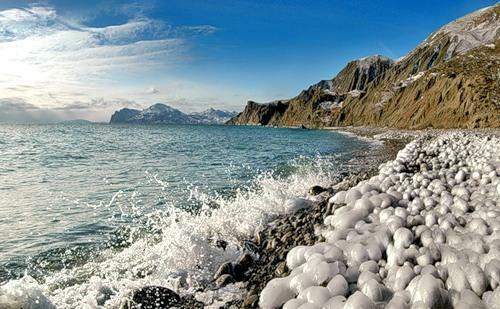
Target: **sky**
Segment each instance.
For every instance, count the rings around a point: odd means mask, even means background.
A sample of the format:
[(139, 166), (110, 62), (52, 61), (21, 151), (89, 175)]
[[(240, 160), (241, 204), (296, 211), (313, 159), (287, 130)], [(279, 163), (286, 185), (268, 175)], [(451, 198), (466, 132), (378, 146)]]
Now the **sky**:
[(235, 0), (89, 0), (85, 1), (59, 0), (26, 1), (22, 0), (0, 0), (0, 122), (50, 122), (73, 119), (107, 122), (114, 111), (124, 107), (141, 109), (156, 103), (165, 103), (188, 113), (212, 108), (241, 111), (248, 100), (263, 102), (292, 97), (319, 80), (332, 78), (348, 61), (375, 54), (381, 54), (396, 59), (403, 56), (441, 26), (470, 12), (496, 3), (496, 1), (470, 0), (413, 1), (377, 0), (323, 1), (271, 0), (267, 1)]

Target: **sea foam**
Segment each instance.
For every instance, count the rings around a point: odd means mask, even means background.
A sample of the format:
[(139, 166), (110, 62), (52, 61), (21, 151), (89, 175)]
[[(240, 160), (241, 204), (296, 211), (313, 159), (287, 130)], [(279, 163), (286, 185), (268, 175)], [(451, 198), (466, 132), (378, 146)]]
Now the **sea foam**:
[[(270, 173), (264, 173), (257, 177), (251, 187), (238, 190), (232, 199), (219, 197), (211, 201), (211, 208), (206, 205), (197, 214), (171, 207), (154, 214), (156, 221), (154, 228), (157, 232), (157, 241), (147, 237), (139, 239), (123, 250), (109, 249), (101, 253), (98, 259), (76, 267), (59, 271), (47, 277), (44, 282), (39, 282), (28, 276), (18, 280), (11, 280), (0, 287), (0, 302), (14, 307), (19, 306), (26, 308), (45, 308), (118, 307), (132, 291), (143, 286), (154, 285), (165, 286), (181, 293), (193, 293), (197, 298), (214, 307), (219, 303), (236, 296), (240, 291), (234, 286), (216, 291), (196, 292), (209, 284), (216, 269), (220, 264), (229, 260), (234, 260), (241, 254), (243, 241), (250, 238), (273, 218), (289, 210), (290, 200), (306, 196), (307, 190), (313, 185), (329, 186), (336, 177), (335, 168), (319, 158), (312, 166), (296, 166), (297, 171), (287, 177), (277, 177)], [(228, 243), (225, 249), (216, 245), (218, 240), (223, 240)]]

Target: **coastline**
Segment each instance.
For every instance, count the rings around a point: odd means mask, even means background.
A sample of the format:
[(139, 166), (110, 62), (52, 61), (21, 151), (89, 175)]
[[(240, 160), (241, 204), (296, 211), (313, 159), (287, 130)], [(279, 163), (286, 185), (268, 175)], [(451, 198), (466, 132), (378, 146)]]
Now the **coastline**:
[[(274, 278), (282, 278), (291, 274), (292, 270), (287, 267), (287, 255), (293, 247), (302, 246), (314, 247), (314, 244), (325, 242), (323, 222), (333, 212), (331, 207), (335, 207), (331, 200), (335, 193), (352, 189), (361, 182), (365, 182), (372, 177), (376, 178), (380, 171), (379, 164), (386, 162), (393, 162), (402, 149), (406, 149), (412, 143), (417, 143), (422, 140), (435, 140), (441, 137), (456, 134), (474, 135), (478, 138), (483, 137), (487, 139), (500, 136), (500, 130), (496, 129), (464, 130), (465, 129), (431, 130), (414, 131), (374, 128), (327, 128), (326, 129), (349, 135), (354, 135), (364, 140), (369, 139), (377, 143), (383, 142), (378, 159), (373, 161), (369, 168), (362, 172), (350, 175), (340, 183), (317, 194), (309, 196), (317, 202), (311, 207), (299, 210), (294, 213), (283, 215), (273, 221), (253, 239), (249, 240), (253, 245), (252, 256), (257, 257), (248, 270), (248, 277), (243, 280), (240, 285), (244, 292), (242, 298), (225, 304), (222, 308), (258, 308), (262, 303), (262, 292), (270, 281)], [(426, 171), (424, 170), (416, 169), (415, 173)], [(353, 292), (362, 287), (353, 287)]]
[[(219, 307), (208, 306), (211, 308), (223, 308), (227, 309), (246, 308), (258, 308), (259, 296), (268, 281), (277, 276), (285, 276), (289, 274), (286, 264), (286, 255), (295, 246), (308, 246), (324, 240), (322, 236), (317, 234), (324, 219), (330, 211), (328, 201), (337, 191), (349, 189), (361, 181), (368, 179), (377, 173), (379, 165), (395, 157), (398, 151), (404, 148), (409, 139), (405, 136), (392, 136), (383, 140), (375, 139), (368, 128), (363, 129), (364, 134), (357, 134), (350, 130), (339, 130), (328, 128), (330, 130), (356, 138), (362, 141), (372, 143), (374, 153), (369, 155), (365, 153), (359, 155), (370, 162), (359, 171), (354, 171), (348, 175), (340, 182), (329, 188), (315, 188), (318, 192), (309, 192), (308, 198), (315, 201), (311, 207), (300, 209), (295, 212), (283, 214), (274, 220), (268, 223), (267, 227), (259, 232), (254, 238), (247, 241), (252, 249), (247, 252), (254, 257), (252, 264), (248, 269), (248, 276), (243, 280), (237, 283), (243, 291), (242, 298), (231, 301)], [(214, 274), (215, 281), (222, 275)], [(230, 261), (234, 265), (239, 261)], [(226, 289), (223, 285), (220, 289)]]
[(254, 237), (242, 241), (240, 247), (245, 248), (237, 259), (224, 261), (214, 273), (212, 282), (200, 290), (185, 294), (179, 294), (166, 288), (156, 287), (145, 287), (135, 291), (130, 297), (131, 303), (122, 304), (122, 308), (150, 308), (154, 308), (155, 301), (159, 299), (175, 305), (180, 308), (259, 308), (259, 296), (269, 280), (277, 276), (283, 276), (288, 274), (286, 263), (287, 253), (295, 246), (313, 245), (317, 242), (324, 239), (318, 232), (329, 210), (328, 200), (338, 191), (347, 189), (364, 180), (368, 179), (377, 173), (379, 165), (394, 157), (398, 151), (405, 146), (406, 140), (395, 138), (386, 139), (382, 142), (371, 138), (355, 135), (361, 142), (369, 142), (373, 146), (367, 151), (363, 151), (353, 154), (351, 161), (344, 163), (350, 166), (350, 172), (330, 187), (312, 186), (305, 198), (290, 199), (285, 202), (292, 211), (286, 212), (267, 223), (265, 227), (255, 233)]
[[(211, 243), (212, 249), (230, 253), (233, 247), (239, 248), (236, 254), (228, 254), (223, 258), (215, 260), (211, 257), (214, 266), (206, 273), (207, 277), (204, 283), (195, 287), (184, 281), (179, 281), (177, 285), (166, 285), (160, 281), (130, 287), (113, 299), (112, 308), (154, 308), (157, 301), (182, 308), (280, 308), (284, 303), (269, 305), (270, 294), (267, 287), (271, 284), (272, 289), (280, 288), (273, 285), (277, 279), (293, 277), (303, 269), (296, 270), (289, 262), (291, 253), (296, 248), (307, 248), (312, 250), (320, 244), (331, 243), (332, 231), (328, 229), (338, 212), (354, 210), (357, 202), (337, 202), (340, 195), (353, 192), (368, 199), (379, 194), (389, 198), (394, 209), (402, 209), (409, 203), (400, 197), (384, 181), (396, 182), (402, 177), (410, 181), (417, 175), (425, 178), (436, 159), (447, 160), (447, 155), (457, 156), (454, 149), (497, 143), (496, 148), (489, 146), (495, 156), (500, 154), (500, 129), (476, 130), (441, 130), (405, 131), (363, 127), (363, 128), (332, 129), (339, 133), (355, 136), (365, 144), (372, 145), (351, 153), (347, 161), (342, 161), (343, 168), (334, 182), (317, 180), (304, 182), (304, 178), (296, 179), (301, 185), (300, 190), (288, 195), (274, 206), (283, 209), (258, 227), (254, 228), (236, 242), (231, 242), (226, 250), (225, 238), (221, 237)], [(362, 283), (357, 282), (360, 270), (354, 270), (354, 276), (349, 278), (343, 269), (349, 284), (349, 290), (344, 299), (363, 289)], [(456, 167), (458, 169), (466, 167), (468, 155), (476, 159), (489, 154), (478, 151), (468, 151), (461, 160), (465, 163)], [(405, 220), (412, 216), (412, 220), (405, 223), (399, 219), (395, 219), (400, 225), (426, 221), (427, 216), (423, 215), (417, 220), (414, 215), (406, 215)], [(357, 222), (356, 228), (371, 223), (381, 212), (369, 213), (369, 218)], [(404, 265), (411, 265), (416, 276), (420, 275), (423, 266), (416, 265), (416, 252), (412, 260)], [(464, 184), (474, 184), (472, 169), (464, 173), (464, 179), (471, 177)], [(387, 273), (379, 273), (376, 282), (386, 284)], [(295, 298), (289, 300), (298, 304), (302, 301), (301, 291), (296, 290)], [(500, 162), (500, 155), (496, 174), (488, 178), (490, 182), (498, 181)], [(385, 262), (377, 261), (379, 269), (385, 269), (388, 253), (384, 253)], [(246, 218), (251, 213), (249, 208), (238, 207)], [(452, 183), (446, 185), (446, 192), (457, 192)], [(454, 180), (456, 171), (452, 172), (445, 170)], [(340, 265), (352, 267), (345, 259)], [(398, 295), (406, 301), (410, 301), (407, 295)], [(106, 297), (111, 297), (111, 292), (103, 290)], [(379, 293), (384, 288), (373, 285)], [(388, 227), (399, 227), (390, 221)], [(455, 148), (439, 148), (457, 144)], [(441, 223), (444, 219), (437, 217), (435, 221)], [(306, 196), (299, 192), (306, 192), (309, 187), (309, 192)], [(416, 193), (429, 191), (421, 188)], [(297, 308), (285, 305), (284, 309)], [(365, 191), (367, 185), (372, 191)], [(407, 251), (420, 244), (416, 243)], [(325, 283), (321, 283), (320, 287), (325, 288)], [(286, 181), (285, 187), (292, 185)], [(494, 226), (487, 227), (491, 232)], [(492, 285), (497, 283), (493, 277)], [(258, 228), (258, 233), (251, 234)], [(353, 139), (352, 144), (358, 143)], [(397, 175), (396, 170), (402, 171)], [(496, 190), (500, 193), (500, 186)]]

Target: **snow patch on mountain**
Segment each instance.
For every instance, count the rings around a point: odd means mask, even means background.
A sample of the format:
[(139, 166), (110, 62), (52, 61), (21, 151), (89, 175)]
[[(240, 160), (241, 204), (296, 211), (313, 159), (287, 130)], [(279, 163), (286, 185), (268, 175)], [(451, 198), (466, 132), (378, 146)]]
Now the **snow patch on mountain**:
[[(477, 47), (489, 44), (494, 44), (500, 37), (500, 19), (494, 5), (474, 12), (452, 22), (442, 27), (421, 44), (423, 46), (439, 44), (443, 35), (449, 38), (451, 43), (446, 52), (445, 60), (449, 60), (454, 56), (458, 54), (462, 54)], [(496, 6), (500, 6), (498, 3)]]
[(143, 110), (131, 109), (125, 108), (115, 112), (111, 118), (110, 123), (148, 124), (223, 124), (236, 115), (237, 113), (233, 112), (218, 110), (211, 108), (205, 111), (188, 114), (165, 104), (157, 103)]
[(363, 70), (368, 70), (378, 61), (382, 61), (393, 62), (393, 60), (387, 57), (380, 55), (376, 54), (378, 55), (374, 55), (358, 59), (356, 62), (357, 62), (358, 69), (359, 68)]
[(202, 112), (196, 112), (189, 114), (190, 117), (200, 123), (218, 123), (220, 124), (225, 123), (231, 119), (233, 117), (237, 115), (237, 114), (238, 113), (224, 110), (218, 110), (211, 108), (208, 109)]

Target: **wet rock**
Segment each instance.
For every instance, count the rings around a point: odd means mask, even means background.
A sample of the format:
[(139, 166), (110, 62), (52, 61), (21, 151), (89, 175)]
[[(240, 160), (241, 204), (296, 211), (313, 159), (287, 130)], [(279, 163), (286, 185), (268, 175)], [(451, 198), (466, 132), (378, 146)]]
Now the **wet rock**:
[(241, 281), (245, 279), (245, 273), (247, 269), (240, 264), (238, 263), (234, 263), (236, 264), (232, 264), (232, 274), (235, 280), (237, 281)]
[(96, 298), (98, 305), (103, 306), (107, 300), (108, 300), (115, 294), (112, 289), (106, 286), (103, 286), (99, 289), (99, 293), (97, 297)]
[(245, 253), (241, 255), (238, 260), (238, 264), (239, 264), (246, 269), (247, 269), (253, 264), (254, 260), (251, 254), (247, 253)]
[(284, 276), (282, 275), (286, 274), (287, 270), (286, 262), (279, 262), (277, 266), (275, 271), (276, 275), (280, 276)]
[(158, 286), (147, 286), (133, 292), (131, 299), (126, 302), (120, 307), (124, 309), (147, 309), (170, 308), (203, 308), (203, 304), (191, 298), (183, 298), (175, 292), (167, 288)]
[(244, 299), (243, 304), (244, 307), (248, 307), (252, 308), (257, 307), (259, 299), (259, 297), (257, 294), (253, 294), (248, 296)]
[(289, 241), (293, 236), (293, 233), (290, 231), (286, 232), (281, 238), (281, 241), (285, 243)]
[(328, 189), (318, 185), (314, 185), (316, 186), (313, 186), (309, 189), (308, 194), (312, 196), (315, 196), (319, 194), (328, 190)]
[(232, 265), (230, 262), (226, 262), (221, 265), (215, 273), (213, 277), (214, 280), (216, 280), (223, 275), (227, 274), (231, 275), (232, 273)]
[(272, 251), (272, 250), (276, 249), (279, 244), (280, 243), (278, 239), (274, 238), (272, 239), (270, 239), (272, 240), (268, 242), (266, 248), (268, 251)]
[(217, 279), (215, 282), (216, 286), (220, 288), (221, 287), (223, 287), (229, 284), (235, 283), (236, 281), (234, 277), (232, 275), (228, 274), (224, 274), (217, 278)]
[(225, 240), (219, 239), (216, 242), (216, 246), (223, 249), (224, 250), (225, 250), (228, 244)]

